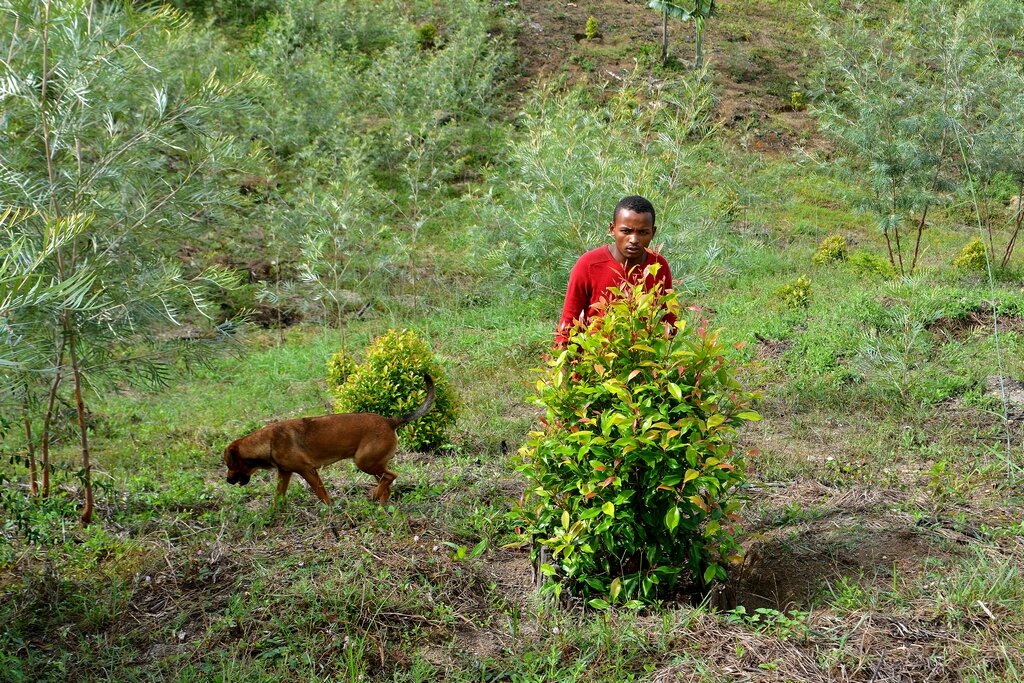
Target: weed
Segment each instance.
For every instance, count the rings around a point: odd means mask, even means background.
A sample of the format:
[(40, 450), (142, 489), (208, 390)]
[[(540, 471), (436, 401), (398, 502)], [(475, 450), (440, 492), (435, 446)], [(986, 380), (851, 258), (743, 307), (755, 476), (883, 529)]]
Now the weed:
[(792, 283), (785, 285), (776, 292), (776, 298), (782, 302), (786, 307), (796, 309), (809, 307), (811, 303), (811, 281), (805, 276), (800, 276), (797, 280)]
[(727, 623), (739, 623), (759, 632), (769, 633), (783, 640), (794, 638), (806, 641), (810, 635), (810, 628), (808, 624), (809, 613), (796, 610), (784, 612), (771, 608), (756, 608), (749, 614), (743, 605), (724, 613), (724, 618)]
[(828, 237), (820, 243), (812, 258), (814, 264), (818, 265), (847, 260), (847, 244), (844, 236), (837, 234)]

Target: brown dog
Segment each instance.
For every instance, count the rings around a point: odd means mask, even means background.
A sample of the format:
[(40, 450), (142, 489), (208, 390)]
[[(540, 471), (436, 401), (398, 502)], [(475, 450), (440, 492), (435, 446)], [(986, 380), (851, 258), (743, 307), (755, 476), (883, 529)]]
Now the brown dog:
[(431, 409), (435, 396), (434, 384), (430, 375), (424, 375), (428, 395), (423, 404), (413, 412), (397, 418), (388, 418), (372, 413), (329, 414), (324, 416), (291, 419), (273, 423), (232, 442), (224, 451), (224, 461), (228, 469), (227, 483), (246, 485), (254, 470), (275, 468), (279, 471), (275, 499), (284, 496), (293, 473), (301, 475), (319, 499), (330, 506), (331, 500), (317, 471), (319, 467), (347, 458), (352, 458), (359, 469), (376, 477), (378, 483), (372, 495), (374, 500), (387, 504), (396, 475), (386, 468), (398, 445), (396, 430), (403, 425), (420, 418)]

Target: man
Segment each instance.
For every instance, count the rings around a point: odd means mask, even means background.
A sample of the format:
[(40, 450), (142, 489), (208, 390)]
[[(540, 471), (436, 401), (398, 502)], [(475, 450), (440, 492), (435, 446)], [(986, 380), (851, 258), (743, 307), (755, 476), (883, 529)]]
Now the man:
[(647, 267), (656, 263), (661, 264), (656, 275), (646, 275), (645, 289), (650, 290), (657, 283), (661, 284), (663, 291), (672, 288), (672, 278), (668, 263), (662, 256), (648, 248), (656, 233), (655, 210), (650, 201), (640, 196), (627, 196), (616, 205), (609, 231), (613, 243), (589, 251), (581, 256), (571, 271), (561, 318), (556, 331), (556, 345), (564, 346), (576, 321), (586, 324), (595, 313), (592, 309), (593, 305), (609, 297), (609, 288), (621, 286), (624, 282), (637, 283)]

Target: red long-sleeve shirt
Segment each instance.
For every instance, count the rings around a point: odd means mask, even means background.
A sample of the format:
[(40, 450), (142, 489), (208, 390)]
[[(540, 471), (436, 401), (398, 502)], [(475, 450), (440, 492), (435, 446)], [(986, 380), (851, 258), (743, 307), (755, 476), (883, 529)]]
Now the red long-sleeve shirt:
[[(570, 274), (562, 315), (556, 330), (556, 344), (563, 345), (568, 341), (569, 333), (575, 321), (580, 319), (585, 325), (594, 314), (590, 307), (609, 296), (608, 289), (621, 286), (625, 282), (636, 284), (646, 267), (654, 263), (660, 264), (657, 274), (646, 276), (645, 289), (650, 290), (656, 282), (661, 284), (663, 291), (672, 288), (672, 275), (666, 259), (656, 252), (647, 249), (646, 259), (642, 265), (630, 269), (628, 274), (620, 263), (613, 258), (607, 244), (584, 253), (578, 260)], [(674, 319), (668, 319), (668, 323), (674, 323)]]

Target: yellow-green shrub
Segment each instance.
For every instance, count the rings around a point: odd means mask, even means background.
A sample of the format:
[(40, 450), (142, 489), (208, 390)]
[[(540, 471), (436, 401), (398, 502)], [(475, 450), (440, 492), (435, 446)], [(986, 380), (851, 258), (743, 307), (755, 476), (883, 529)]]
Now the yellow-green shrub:
[(849, 256), (848, 261), (849, 265), (859, 274), (864, 275), (880, 276), (886, 278), (892, 277), (896, 274), (891, 263), (885, 258), (871, 252), (859, 250), (854, 252)]
[(436, 388), (435, 405), (425, 416), (399, 429), (399, 438), (404, 448), (417, 451), (435, 450), (448, 444), (449, 434), (457, 419), (458, 407), (457, 396), (425, 342), (410, 330), (390, 330), (370, 343), (364, 361), (357, 365), (343, 348), (328, 360), (328, 386), (335, 399), (335, 409), (340, 412), (372, 412), (387, 416), (398, 416), (415, 410), (426, 397), (423, 375), (428, 374), (433, 378)]
[(847, 258), (847, 243), (845, 237), (839, 234), (835, 234), (828, 237), (820, 243), (818, 248), (812, 257), (813, 263), (817, 265), (844, 260)]
[(811, 281), (805, 276), (800, 276), (795, 282), (785, 285), (776, 291), (776, 297), (784, 304), (788, 307), (792, 308), (809, 307), (811, 300)]
[(345, 349), (341, 349), (330, 356), (327, 362), (327, 367), (328, 373), (327, 377), (328, 387), (333, 388), (342, 386), (346, 382), (348, 378), (357, 368), (357, 363)]
[(986, 252), (986, 248), (983, 242), (980, 238), (975, 238), (965, 245), (953, 262), (955, 268), (967, 270), (985, 270), (987, 266)]

